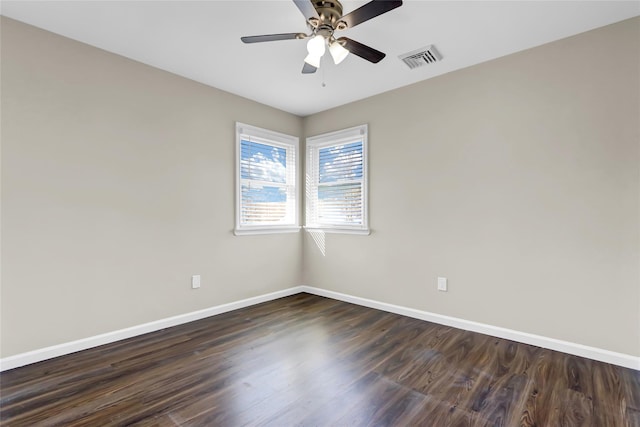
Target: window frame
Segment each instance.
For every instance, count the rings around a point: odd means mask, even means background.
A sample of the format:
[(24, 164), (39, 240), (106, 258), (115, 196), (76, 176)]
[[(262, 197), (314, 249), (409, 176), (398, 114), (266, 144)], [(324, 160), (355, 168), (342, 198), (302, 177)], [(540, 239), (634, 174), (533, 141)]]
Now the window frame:
[[(319, 231), (333, 233), (368, 235), (372, 232), (369, 227), (368, 198), (368, 125), (366, 124), (306, 138), (305, 155), (305, 188), (306, 192), (305, 203), (305, 229), (311, 231)], [(320, 149), (332, 146), (362, 141), (362, 157), (362, 225), (319, 224), (317, 218), (313, 218), (313, 204), (318, 197), (319, 182), (314, 182), (314, 175), (319, 181), (319, 165), (312, 164), (313, 152), (319, 153)], [(314, 172), (317, 167), (318, 171)]]
[[(286, 233), (298, 232), (301, 228), (300, 223), (300, 214), (299, 155), (299, 138), (294, 136), (238, 122), (236, 122), (236, 130), (235, 189), (235, 227), (233, 231), (236, 236), (242, 235)], [(294, 220), (293, 224), (242, 225), (241, 220), (242, 198), (242, 181), (241, 148), (243, 136), (252, 138), (261, 144), (269, 145), (287, 150), (293, 150), (293, 154), (294, 160), (293, 165), (294, 169), (293, 180), (295, 199), (293, 204), (294, 208), (293, 216)], [(284, 186), (289, 186), (290, 182), (286, 182)]]

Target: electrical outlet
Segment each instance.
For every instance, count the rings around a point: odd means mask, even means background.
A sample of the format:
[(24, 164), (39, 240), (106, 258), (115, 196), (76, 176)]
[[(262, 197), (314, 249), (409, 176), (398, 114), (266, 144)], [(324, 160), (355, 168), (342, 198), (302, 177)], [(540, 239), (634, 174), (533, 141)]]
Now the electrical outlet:
[(438, 277), (437, 280), (437, 287), (438, 291), (440, 291), (447, 292), (448, 288), (447, 283), (447, 278), (443, 277)]
[(201, 284), (201, 276), (199, 275), (193, 275), (191, 281), (191, 285), (193, 289), (195, 289), (200, 288)]

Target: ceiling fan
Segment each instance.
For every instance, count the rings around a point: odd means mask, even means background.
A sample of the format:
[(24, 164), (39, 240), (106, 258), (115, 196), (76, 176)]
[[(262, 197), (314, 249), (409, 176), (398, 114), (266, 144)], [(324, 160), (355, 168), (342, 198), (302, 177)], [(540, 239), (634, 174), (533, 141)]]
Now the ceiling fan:
[(308, 55), (305, 59), (302, 73), (306, 74), (313, 73), (320, 67), (320, 59), (324, 54), (327, 45), (335, 64), (339, 64), (350, 53), (376, 64), (385, 57), (384, 53), (346, 37), (334, 38), (334, 32), (353, 27), (396, 8), (402, 5), (402, 0), (374, 0), (343, 16), (342, 4), (337, 0), (292, 0), (304, 16), (311, 32), (310, 34), (300, 33), (287, 33), (240, 37), (244, 43), (252, 43), (285, 40), (310, 38), (307, 44)]

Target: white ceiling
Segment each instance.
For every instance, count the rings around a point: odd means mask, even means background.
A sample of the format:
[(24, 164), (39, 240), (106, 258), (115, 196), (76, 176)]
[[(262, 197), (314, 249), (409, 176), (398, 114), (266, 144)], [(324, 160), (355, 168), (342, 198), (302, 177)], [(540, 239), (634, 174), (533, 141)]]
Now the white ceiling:
[[(291, 0), (223, 1), (3, 1), (0, 12), (4, 15), (188, 78), (302, 116), (314, 113), (485, 61), (640, 15), (640, 1), (428, 1), (406, 0), (400, 8), (339, 33), (387, 53), (387, 57), (376, 65), (352, 55), (337, 67), (325, 54), (321, 69), (314, 75), (301, 75), (301, 70), (306, 52), (306, 40), (291, 40), (247, 45), (240, 41), (240, 36), (290, 32), (306, 32), (305, 19)], [(444, 58), (442, 62), (411, 70), (398, 59), (398, 55), (429, 45), (434, 43)], [(343, 5), (345, 14), (367, 2), (344, 0)], [(606, 61), (606, 53), (593, 53), (602, 56)]]

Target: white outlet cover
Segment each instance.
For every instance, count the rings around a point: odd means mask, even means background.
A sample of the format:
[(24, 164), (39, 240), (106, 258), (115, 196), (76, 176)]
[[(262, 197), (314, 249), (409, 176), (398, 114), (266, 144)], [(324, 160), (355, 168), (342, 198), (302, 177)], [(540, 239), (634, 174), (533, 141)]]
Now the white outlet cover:
[(437, 280), (437, 289), (440, 291), (444, 291), (445, 293), (448, 289), (447, 288), (447, 278), (443, 277), (438, 277)]
[(201, 276), (199, 275), (193, 275), (192, 277), (191, 284), (193, 289), (200, 288), (201, 282)]

